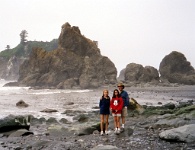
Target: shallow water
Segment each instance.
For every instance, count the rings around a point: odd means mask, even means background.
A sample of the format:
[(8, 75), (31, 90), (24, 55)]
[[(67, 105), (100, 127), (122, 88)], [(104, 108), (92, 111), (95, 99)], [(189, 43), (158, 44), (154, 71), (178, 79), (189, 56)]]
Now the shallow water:
[[(35, 90), (28, 87), (2, 87), (8, 81), (0, 80), (0, 119), (11, 114), (18, 115), (25, 115), (29, 114), (34, 116), (38, 118), (43, 117), (47, 118), (51, 117), (55, 117), (56, 119), (65, 118), (71, 120), (72, 117), (69, 117), (64, 114), (60, 114), (69, 109), (74, 110), (91, 111), (93, 106), (98, 106), (99, 100), (102, 94), (102, 89), (92, 90), (75, 90), (43, 89)], [(195, 99), (195, 86), (182, 86), (178, 87), (129, 87), (124, 89), (129, 93), (130, 97), (132, 97), (137, 100), (139, 104), (146, 105), (158, 105), (158, 102), (165, 104), (169, 102), (176, 103), (177, 101), (191, 99)], [(30, 106), (26, 108), (20, 108), (16, 107), (16, 103), (20, 100), (24, 100)], [(55, 109), (59, 112), (47, 114), (40, 111), (46, 108)], [(113, 91), (116, 87), (106, 87), (109, 91), (110, 98)], [(66, 105), (67, 102), (74, 102), (74, 105)]]
[[(90, 104), (88, 99), (83, 100), (83, 98), (79, 98), (79, 96), (83, 97), (87, 97), (86, 93), (92, 92), (92, 90), (63, 90), (47, 89), (35, 90), (31, 89), (28, 87), (3, 87), (3, 85), (7, 82), (3, 80), (0, 80), (0, 118), (2, 118), (6, 116), (11, 114), (18, 115), (25, 115), (30, 114), (36, 117), (46, 117), (44, 118), (54, 117), (58, 119), (63, 118), (69, 118), (64, 114), (60, 114), (63, 112), (67, 109), (74, 109), (81, 110), (90, 111), (92, 106), (93, 106), (93, 101), (91, 100), (94, 100), (94, 104), (98, 103), (97, 102), (95, 97), (90, 99)], [(28, 105), (29, 103), (29, 107), (25, 108), (20, 108), (16, 107), (16, 103), (20, 100), (24, 100)], [(59, 111), (56, 113), (50, 113), (50, 114), (39, 112), (44, 109), (46, 108), (55, 109)], [(63, 105), (67, 102), (74, 102), (74, 105)]]

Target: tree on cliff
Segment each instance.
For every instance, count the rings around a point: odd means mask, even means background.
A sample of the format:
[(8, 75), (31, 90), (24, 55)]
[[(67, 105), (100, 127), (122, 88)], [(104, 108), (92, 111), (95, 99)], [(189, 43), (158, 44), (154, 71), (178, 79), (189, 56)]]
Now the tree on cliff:
[(20, 34), (20, 40), (21, 38), (20, 42), (23, 46), (27, 41), (27, 39), (28, 35), (27, 37), (28, 33), (26, 30), (22, 30)]
[(6, 50), (9, 50), (10, 49), (10, 45), (7, 45), (6, 48)]

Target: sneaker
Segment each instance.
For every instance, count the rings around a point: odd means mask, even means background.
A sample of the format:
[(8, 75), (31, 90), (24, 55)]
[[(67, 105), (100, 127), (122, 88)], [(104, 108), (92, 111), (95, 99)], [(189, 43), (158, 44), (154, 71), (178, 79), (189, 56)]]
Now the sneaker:
[(103, 135), (103, 131), (101, 131), (100, 133), (101, 137)]
[(122, 124), (121, 128), (125, 129), (124, 128), (124, 124)]
[(108, 131), (105, 131), (105, 134), (108, 135)]
[(120, 134), (120, 127), (117, 131), (117, 134)]
[(117, 134), (117, 129), (116, 127), (114, 133)]

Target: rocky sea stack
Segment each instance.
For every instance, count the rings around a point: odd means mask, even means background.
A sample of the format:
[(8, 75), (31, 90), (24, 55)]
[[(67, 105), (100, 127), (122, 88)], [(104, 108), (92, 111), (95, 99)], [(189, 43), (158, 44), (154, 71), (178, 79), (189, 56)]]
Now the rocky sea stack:
[(195, 71), (191, 64), (182, 53), (175, 51), (173, 51), (168, 55), (164, 57), (160, 64), (159, 71), (161, 75), (161, 80), (163, 81), (167, 81), (171, 83), (178, 83), (183, 84), (194, 85), (195, 83)]
[(143, 67), (141, 64), (131, 63), (127, 65), (126, 68), (121, 71), (119, 76), (118, 80), (123, 80), (127, 83), (146, 83), (151, 82), (158, 83), (159, 81), (159, 74), (157, 69), (151, 66), (147, 66)]
[(117, 71), (115, 65), (111, 62), (109, 58), (102, 56), (96, 42), (89, 39), (82, 35), (78, 27), (72, 26), (68, 23), (65, 23), (62, 27), (61, 33), (58, 40), (58, 48), (52, 51), (48, 52), (41, 48), (34, 48), (28, 60), (25, 61), (21, 66), (19, 72), (19, 83), (28, 86), (50, 87), (65, 88), (79, 87), (84, 88), (95, 88), (105, 84), (112, 84), (116, 83)]

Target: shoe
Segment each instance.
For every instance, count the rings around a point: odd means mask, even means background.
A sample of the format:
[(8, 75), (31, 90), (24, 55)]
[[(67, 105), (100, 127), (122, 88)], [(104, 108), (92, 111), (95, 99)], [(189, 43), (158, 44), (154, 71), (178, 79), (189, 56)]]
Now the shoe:
[(100, 133), (101, 137), (103, 135), (103, 131), (101, 131)]
[(108, 135), (108, 131), (105, 131), (105, 134)]
[(122, 124), (121, 128), (125, 129), (124, 128), (124, 124)]
[(118, 129), (117, 132), (117, 134), (120, 134), (120, 129)]
[(116, 127), (114, 133), (117, 134), (117, 129)]

